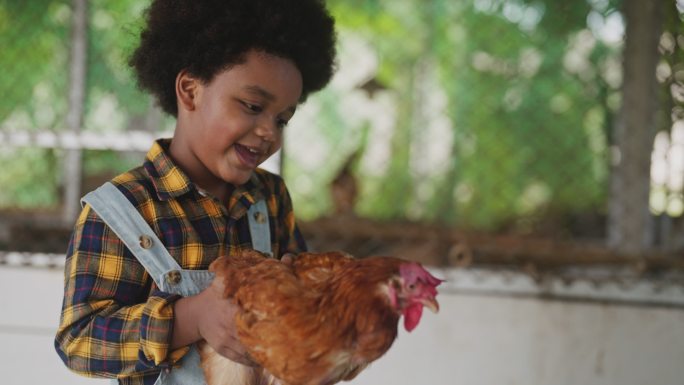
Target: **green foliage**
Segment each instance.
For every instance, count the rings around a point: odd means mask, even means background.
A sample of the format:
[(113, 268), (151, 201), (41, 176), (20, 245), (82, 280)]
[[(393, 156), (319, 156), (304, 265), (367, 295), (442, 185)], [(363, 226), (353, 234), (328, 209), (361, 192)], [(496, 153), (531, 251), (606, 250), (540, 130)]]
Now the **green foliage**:
[[(143, 21), (142, 14), (149, 1), (112, 1), (96, 0), (89, 1), (90, 25), (88, 39), (88, 94), (86, 106), (86, 127), (92, 129), (126, 131), (130, 120), (137, 116), (147, 114), (150, 105), (149, 97), (137, 88), (127, 61), (135, 48)], [(124, 118), (115, 121), (119, 124), (113, 125), (111, 119), (107, 119), (108, 114)]]
[(85, 176), (96, 175), (109, 175), (114, 176), (129, 170), (140, 165), (144, 160), (144, 154), (137, 153), (131, 154), (110, 150), (87, 150), (83, 152), (83, 171)]
[(0, 207), (34, 208), (39, 207), (53, 207), (59, 204), (59, 193), (57, 189), (57, 182), (60, 176), (56, 151), (36, 148), (26, 148), (16, 149), (0, 148), (0, 162), (4, 165), (3, 170), (0, 174), (0, 186), (4, 186), (0, 191)]
[[(461, 72), (463, 87), (450, 94), (454, 108), (464, 115), (457, 126), (476, 139), (476, 149), (464, 156), (464, 151), (456, 151), (453, 155), (460, 166), (458, 183), (466, 185), (472, 198), (456, 206), (457, 215), (450, 214), (458, 223), (477, 227), (490, 228), (504, 225), (535, 210), (548, 210), (557, 213), (593, 210), (603, 206), (605, 197), (603, 193), (606, 173), (595, 174), (589, 170), (596, 156), (604, 156), (590, 151), (584, 123), (585, 116), (596, 103), (597, 91), (593, 86), (595, 76), (583, 79), (586, 73), (572, 74), (564, 67), (565, 55), (570, 49), (568, 41), (585, 27), (584, 21), (591, 7), (574, 2), (572, 7), (550, 1), (536, 29), (525, 32), (490, 8), (486, 13), (469, 8), (463, 16), (464, 27), (468, 34), (465, 55), (474, 59), (472, 65), (464, 66)], [(525, 51), (542, 55), (537, 72), (525, 74)], [(602, 58), (595, 58), (588, 71), (596, 66)]]
[[(66, 117), (69, 74), (68, 64), (71, 21), (71, 2), (67, 0), (33, 0), (29, 2), (0, 0), (0, 44), (3, 48), (0, 65), (8, 76), (0, 76), (0, 89), (4, 96), (0, 108), (0, 127), (6, 131), (35, 130), (64, 131)], [(125, 130), (131, 121), (147, 114), (150, 105), (149, 98), (137, 90), (126, 61), (135, 44), (142, 21), (142, 12), (148, 1), (108, 1), (94, 0), (88, 2), (88, 55), (84, 130)], [(0, 207), (50, 207), (60, 204), (61, 151), (38, 149), (4, 149), (0, 154), (3, 167), (0, 180), (3, 190), (0, 194)], [(84, 178), (99, 174), (115, 174), (132, 167), (131, 157), (107, 151), (85, 151), (84, 156)]]
[[(33, 102), (37, 87), (43, 90), (48, 89), (51, 94), (65, 94), (64, 71), (67, 51), (66, 44), (68, 29), (69, 10), (65, 1), (47, 0), (24, 1), (0, 0), (0, 46), (3, 52), (0, 56), (0, 67), (5, 75), (0, 76), (0, 91), (4, 97), (0, 106), (0, 123), (8, 118), (11, 113), (21, 110), (33, 118), (38, 107)], [(65, 112), (65, 105), (54, 100), (58, 112), (53, 114), (54, 118), (42, 123), (51, 126)]]
[[(604, 209), (606, 199), (607, 149), (619, 85), (607, 78), (605, 67), (619, 62), (619, 45), (608, 45), (591, 33), (587, 21), (590, 15), (605, 17), (617, 11), (618, 0), (557, 1), (553, 0), (327, 0), (343, 37), (349, 35), (366, 42), (379, 62), (371, 79), (381, 87), (376, 96), (369, 90), (369, 103), (389, 99), (393, 108), (378, 111), (392, 121), (391, 130), (381, 131), (368, 120), (354, 119), (342, 106), (361, 85), (331, 88), (309, 98), (317, 108), (314, 133), (302, 131), (289, 140), (304, 140), (304, 147), (286, 144), (285, 173), (300, 217), (311, 218), (330, 212), (329, 183), (352, 153), (360, 150), (361, 158), (352, 164), (361, 189), (357, 213), (383, 219), (404, 218), (442, 222), (466, 227), (495, 230), (518, 225), (521, 217), (541, 222)], [(0, 0), (0, 64), (13, 75), (0, 78), (0, 88), (7, 97), (0, 105), (0, 120), (3, 129), (61, 129), (66, 110), (68, 41), (71, 13), (68, 1), (38, 0), (27, 2)], [(93, 0), (89, 3), (88, 66), (85, 130), (124, 131), (137, 126), (150, 110), (150, 98), (138, 91), (126, 61), (135, 46), (147, 1), (117, 1)], [(53, 205), (58, 202), (59, 152), (33, 149), (4, 151), (0, 156), (7, 169), (0, 176), (4, 190), (0, 196), (0, 205)], [(120, 172), (135, 165), (128, 158), (112, 152), (88, 151), (84, 153), (85, 176)], [(327, 149), (314, 166), (299, 163), (300, 153), (312, 137)], [(385, 156), (377, 156), (378, 141), (389, 151)], [(441, 147), (442, 157), (433, 156)]]
[[(592, 12), (605, 16), (616, 11), (617, 1), (594, 1), (582, 2), (475, 0), (468, 3), (444, 0), (416, 1), (403, 0), (349, 1), (328, 1), (340, 28), (362, 37), (372, 45), (380, 61), (375, 79), (387, 86), (396, 99), (397, 116), (390, 147), (391, 153), (384, 175), (380, 177), (355, 169), (363, 191), (358, 207), (360, 214), (382, 218), (406, 218), (439, 221), (473, 228), (496, 229), (512, 226), (521, 217), (563, 216), (602, 210), (606, 202), (607, 164), (607, 136), (614, 111), (608, 101), (617, 91), (603, 77), (601, 69), (607, 60), (619, 60), (619, 46), (608, 46), (589, 32), (586, 18)], [(426, 136), (420, 95), (427, 71), (436, 73), (438, 88), (431, 91), (446, 94), (447, 104), (442, 113), (450, 119), (453, 138), (446, 169), (438, 173), (427, 174), (413, 171), (413, 164), (422, 156), (411, 151), (412, 144)], [(580, 69), (567, 65), (569, 55), (579, 55)], [(299, 197), (294, 189), (299, 208), (309, 206), (310, 201)], [(337, 155), (331, 155), (330, 170), (341, 164)], [(349, 124), (339, 120), (336, 130), (349, 131)], [(323, 114), (334, 114), (334, 109), (323, 109)], [(321, 215), (326, 209), (318, 205)]]
[[(70, 11), (66, 1), (40, 0), (28, 2), (0, 0), (0, 45), (3, 50), (0, 60), (4, 75), (0, 77), (0, 91), (3, 97), (0, 107), (0, 127), (9, 130), (21, 130), (54, 129), (62, 122), (66, 113), (66, 83), (67, 41)], [(0, 174), (0, 207), (53, 207), (59, 203), (58, 182), (59, 178), (58, 155), (54, 150), (31, 148), (16, 149), (0, 147), (0, 161), (3, 165), (3, 170)]]

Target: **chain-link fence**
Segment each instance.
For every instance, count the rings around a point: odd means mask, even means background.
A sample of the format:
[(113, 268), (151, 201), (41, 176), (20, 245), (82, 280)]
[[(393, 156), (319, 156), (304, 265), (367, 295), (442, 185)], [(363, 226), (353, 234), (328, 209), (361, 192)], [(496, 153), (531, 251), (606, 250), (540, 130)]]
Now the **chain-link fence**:
[[(640, 205), (623, 207), (619, 221), (634, 221), (645, 212), (650, 220), (637, 230), (649, 233), (638, 253), (655, 253), (664, 258), (684, 248), (684, 27), (681, 1), (649, 2), (662, 4), (648, 29), (632, 28), (620, 0), (560, 2), (553, 0), (429, 0), (327, 0), (339, 28), (339, 71), (328, 88), (309, 99), (286, 129), (283, 171), (305, 231), (315, 246), (322, 248), (347, 238), (338, 248), (358, 248), (360, 253), (414, 248), (416, 253), (438, 255), (437, 264), (472, 259), (472, 253), (457, 245), (476, 238), (483, 244), (520, 255), (552, 255), (569, 243), (604, 244), (611, 231), (611, 204), (635, 189), (647, 190), (647, 199)], [(5, 75), (1, 77), (0, 132), (3, 136), (0, 202), (5, 220), (0, 232), (2, 248), (23, 248), (11, 236), (39, 218), (59, 216), (59, 221), (37, 221), (63, 230), (74, 216), (63, 208), (76, 197), (67, 194), (69, 184), (78, 183), (81, 194), (142, 160), (140, 142), (133, 153), (104, 149), (81, 139), (87, 135), (151, 133), (139, 141), (150, 141), (156, 133), (169, 131), (174, 123), (160, 114), (149, 98), (137, 90), (125, 60), (135, 46), (146, 1), (83, 1), (86, 30), (80, 36), (74, 32), (77, 0), (39, 0), (28, 2), (1, 0), (0, 5), (0, 60)], [(624, 42), (629, 33), (658, 36), (650, 50), (655, 57), (653, 105), (641, 113), (654, 117), (639, 148), (650, 160), (645, 174), (622, 180), (619, 188), (612, 188), (616, 167), (627, 153), (619, 145), (620, 120), (625, 117), (623, 87), (630, 80), (622, 71), (644, 55), (628, 56)], [(74, 106), (68, 96), (79, 83), (74, 80), (74, 45), (85, 41), (85, 69), (80, 76), (84, 92), (78, 128), (67, 123)], [(79, 177), (73, 178), (64, 160), (71, 149), (62, 136), (72, 134), (80, 148)], [(392, 226), (425, 236), (408, 244), (386, 234)], [(530, 237), (550, 239), (562, 243), (548, 250), (525, 241)], [(364, 227), (359, 223), (373, 223), (362, 242), (344, 230)], [(571, 260), (587, 253), (586, 248), (564, 256)], [(322, 222), (338, 226), (321, 234)]]

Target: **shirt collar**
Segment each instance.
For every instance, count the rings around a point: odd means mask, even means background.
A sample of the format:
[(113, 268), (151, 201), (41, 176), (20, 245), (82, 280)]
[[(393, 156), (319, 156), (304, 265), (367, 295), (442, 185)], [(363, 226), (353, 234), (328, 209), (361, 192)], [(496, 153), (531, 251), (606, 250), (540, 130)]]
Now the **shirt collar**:
[[(173, 161), (167, 152), (172, 139), (157, 139), (148, 152), (143, 166), (147, 172), (156, 190), (158, 198), (163, 201), (170, 199), (177, 198), (188, 193), (193, 192), (200, 193), (196, 186), (189, 178)], [(257, 174), (264, 172), (258, 169), (245, 184), (236, 186), (227, 205), (229, 208), (237, 204), (248, 207), (256, 201), (264, 198), (264, 184)]]

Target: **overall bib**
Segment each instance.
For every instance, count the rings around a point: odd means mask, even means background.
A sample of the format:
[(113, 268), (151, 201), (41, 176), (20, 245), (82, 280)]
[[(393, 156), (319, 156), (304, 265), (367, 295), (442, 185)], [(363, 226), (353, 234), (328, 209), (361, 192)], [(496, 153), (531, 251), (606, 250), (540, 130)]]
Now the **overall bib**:
[[(197, 294), (209, 286), (213, 279), (213, 274), (205, 270), (183, 270), (165, 248), (154, 232), (127, 198), (112, 184), (108, 182), (82, 198), (82, 204), (87, 203), (124, 243), (145, 269), (161, 291), (184, 296), (189, 296)], [(162, 370), (154, 385), (184, 385), (205, 384), (204, 375), (200, 366), (200, 357), (194, 344), (189, 351), (180, 361), (180, 367)], [(261, 200), (254, 203), (248, 210), (248, 219), (253, 249), (272, 256), (268, 215), (265, 201)], [(119, 382), (114, 380), (114, 384)]]

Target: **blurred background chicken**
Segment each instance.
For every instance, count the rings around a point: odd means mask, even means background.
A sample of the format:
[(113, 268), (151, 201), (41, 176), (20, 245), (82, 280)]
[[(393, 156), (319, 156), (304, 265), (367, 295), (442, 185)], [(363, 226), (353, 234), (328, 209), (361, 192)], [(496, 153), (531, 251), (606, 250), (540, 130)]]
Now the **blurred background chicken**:
[(200, 344), (200, 354), (208, 385), (228, 384), (222, 379), (231, 378), (231, 385), (281, 384), (286, 385), (326, 385), (352, 379), (370, 363), (380, 357), (390, 348), (396, 337), (399, 319), (403, 316), (405, 329), (411, 331), (418, 325), (424, 306), (437, 313), (436, 288), (442, 281), (434, 277), (417, 263), (391, 257), (375, 257), (357, 259), (340, 252), (316, 253), (301, 253), (291, 265), (267, 258), (255, 251), (250, 250), (237, 255), (218, 259), (209, 267), (225, 285), (225, 296), (236, 303), (240, 309), (236, 317), (238, 336), (254, 360), (263, 367), (249, 368), (222, 357), (206, 344)]
[(354, 215), (354, 211), (358, 195), (358, 183), (353, 171), (355, 165), (360, 153), (360, 149), (358, 149), (348, 156), (348, 157), (331, 182), (329, 186), (330, 190), (332, 204), (336, 215)]

